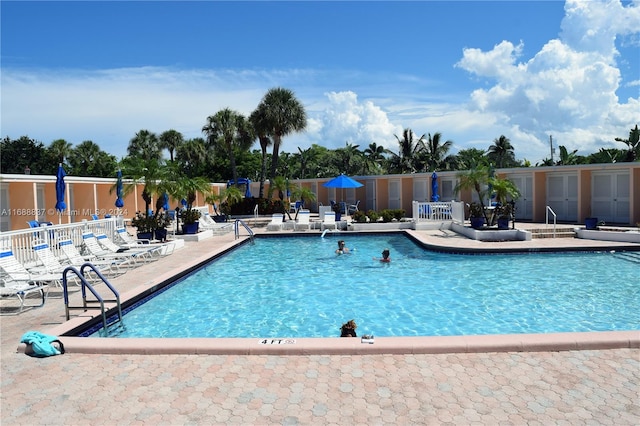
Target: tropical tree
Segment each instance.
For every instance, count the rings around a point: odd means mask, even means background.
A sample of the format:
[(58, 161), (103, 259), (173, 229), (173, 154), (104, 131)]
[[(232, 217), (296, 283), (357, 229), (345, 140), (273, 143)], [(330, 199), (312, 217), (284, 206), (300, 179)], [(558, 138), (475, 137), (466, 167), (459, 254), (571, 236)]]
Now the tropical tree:
[(414, 141), (414, 132), (409, 128), (405, 128), (403, 131), (402, 138), (399, 138), (396, 134), (395, 136), (399, 146), (399, 153), (390, 152), (391, 154), (390, 163), (394, 173), (412, 173), (418, 171), (421, 167), (419, 160), (420, 153), (424, 150), (424, 139), (425, 135), (423, 135), (416, 141)]
[(174, 154), (184, 142), (183, 135), (179, 132), (175, 130), (171, 129), (164, 132), (160, 135), (159, 142), (159, 147), (162, 149), (168, 149), (170, 156), (170, 161), (173, 162), (174, 160)]
[(359, 162), (360, 157), (362, 156), (362, 152), (358, 149), (360, 145), (355, 145), (345, 142), (345, 148), (340, 148), (335, 150), (336, 156), (339, 162), (337, 165), (340, 172), (348, 175), (356, 173), (356, 167), (353, 166), (354, 162)]
[(48, 160), (43, 143), (22, 135), (19, 139), (13, 140), (6, 136), (0, 144), (0, 167), (1, 173), (6, 173), (23, 174), (28, 168), (31, 174), (54, 174), (57, 167), (57, 163), (53, 164)]
[(578, 150), (576, 149), (570, 152), (568, 151), (566, 147), (561, 145), (559, 146), (560, 154), (560, 159), (556, 163), (556, 165), (572, 165), (580, 163), (576, 154)]
[(489, 168), (484, 166), (479, 166), (475, 168), (458, 174), (458, 182), (454, 190), (456, 193), (462, 190), (466, 190), (470, 189), (476, 192), (482, 212), (486, 222), (489, 223), (484, 203), (484, 199), (486, 195), (490, 174)]
[(72, 144), (63, 139), (57, 139), (50, 144), (47, 148), (47, 150), (57, 163), (61, 163), (64, 164), (66, 159), (69, 157), (72, 151)]
[(73, 173), (80, 176), (91, 176), (95, 174), (90, 172), (92, 171), (94, 165), (98, 163), (100, 156), (101, 149), (97, 144), (89, 140), (82, 142), (73, 149), (72, 150), (69, 157), (69, 161), (73, 169)]
[[(123, 185), (123, 197), (133, 192), (138, 185), (143, 184), (143, 190), (141, 196), (145, 204), (145, 209), (142, 215), (148, 219), (150, 208), (154, 196), (162, 196), (165, 192), (169, 193), (169, 183), (173, 177), (171, 168), (167, 166), (164, 160), (156, 158), (149, 158), (134, 156), (127, 156), (121, 161), (120, 166), (123, 176), (129, 181)], [(111, 189), (114, 190), (115, 186)]]
[(363, 151), (364, 157), (362, 172), (363, 175), (366, 175), (373, 171), (376, 174), (382, 170), (382, 164), (385, 158), (384, 154), (388, 152), (383, 146), (379, 146), (374, 142), (370, 143), (368, 148)]
[(264, 198), (264, 183), (266, 179), (267, 161), (267, 149), (273, 143), (269, 135), (271, 130), (266, 117), (258, 108), (250, 114), (249, 120), (257, 137), (258, 137), (261, 149), (261, 167), (259, 179), (260, 184), (259, 187), (259, 198)]
[(194, 177), (198, 175), (201, 170), (203, 165), (207, 158), (207, 150), (205, 140), (202, 138), (194, 138), (186, 141), (179, 146), (176, 152), (176, 161), (182, 168), (185, 174), (188, 176)]
[(235, 150), (248, 151), (253, 143), (253, 131), (249, 123), (243, 115), (228, 108), (218, 111), (215, 115), (207, 117), (207, 124), (203, 126), (202, 131), (207, 137), (209, 144), (222, 148), (228, 155), (231, 165), (233, 181), (238, 183), (238, 176), (235, 155)]
[(129, 156), (133, 156), (142, 157), (148, 159), (153, 159), (160, 160), (162, 157), (162, 149), (156, 134), (146, 130), (140, 130), (130, 141), (127, 150)]
[[(258, 135), (264, 134), (270, 137), (273, 143), (272, 163), (269, 179), (273, 179), (276, 175), (279, 159), (279, 151), (283, 137), (293, 132), (303, 131), (306, 127), (307, 123), (307, 119), (306, 112), (303, 106), (291, 90), (278, 87), (269, 90), (262, 99), (257, 108), (256, 113), (260, 117), (256, 120), (259, 122), (260, 130), (255, 130)], [(270, 195), (272, 189), (272, 185), (270, 185)]]
[(473, 169), (481, 165), (487, 165), (487, 159), (483, 150), (475, 148), (469, 148), (460, 150), (457, 155), (457, 170), (468, 170)]
[(515, 163), (514, 149), (509, 139), (506, 136), (502, 135), (498, 138), (494, 139), (493, 144), (489, 148), (487, 152), (487, 156), (498, 168), (509, 167)]
[(635, 128), (631, 128), (628, 139), (615, 138), (615, 141), (625, 143), (627, 146), (627, 150), (626, 154), (625, 161), (630, 162), (637, 161), (640, 157), (640, 134), (637, 123)]
[(423, 153), (426, 158), (425, 162), (427, 171), (434, 171), (441, 168), (444, 160), (446, 157), (448, 152), (453, 144), (453, 142), (449, 140), (443, 143), (441, 141), (442, 135), (438, 132), (432, 136), (429, 132), (426, 143), (422, 137), (424, 148)]

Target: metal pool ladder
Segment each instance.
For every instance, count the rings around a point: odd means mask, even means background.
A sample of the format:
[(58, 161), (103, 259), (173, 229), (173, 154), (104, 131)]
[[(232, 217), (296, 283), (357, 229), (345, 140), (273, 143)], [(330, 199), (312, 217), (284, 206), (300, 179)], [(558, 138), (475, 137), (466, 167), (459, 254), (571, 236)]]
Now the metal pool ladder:
[[(103, 328), (106, 335), (109, 335), (109, 328), (117, 324), (123, 325), (122, 318), (122, 311), (119, 293), (99, 270), (91, 263), (88, 262), (82, 265), (79, 270), (73, 266), (67, 267), (63, 272), (63, 284), (64, 300), (66, 312), (66, 319), (70, 320), (70, 310), (82, 310), (85, 312), (90, 309), (100, 309), (102, 318)], [(82, 297), (83, 302), (82, 306), (69, 306), (68, 283), (67, 275), (70, 273), (75, 274), (80, 281)], [(85, 277), (85, 272), (89, 269), (98, 276), (98, 277), (114, 295), (114, 299), (104, 299), (88, 281)], [(118, 318), (110, 324), (108, 324), (107, 317), (107, 310), (104, 302), (116, 304)], [(96, 300), (87, 300), (87, 290), (92, 293)]]
[(242, 220), (240, 219), (236, 219), (234, 225), (235, 239), (238, 239), (240, 236), (239, 232), (240, 230), (239, 228), (241, 224), (244, 228), (245, 228), (249, 235), (251, 243), (254, 243), (254, 233), (250, 227)]

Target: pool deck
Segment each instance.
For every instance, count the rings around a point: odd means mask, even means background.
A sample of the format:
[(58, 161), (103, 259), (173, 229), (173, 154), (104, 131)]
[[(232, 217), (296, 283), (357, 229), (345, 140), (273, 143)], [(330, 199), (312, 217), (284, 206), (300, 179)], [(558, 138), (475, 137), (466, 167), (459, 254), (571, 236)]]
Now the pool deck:
[[(261, 344), (255, 339), (170, 339), (145, 341), (140, 352), (139, 342), (128, 343), (112, 339), (61, 338), (69, 351), (61, 356), (40, 359), (30, 357), (16, 350), (21, 335), (30, 329), (56, 335), (70, 326), (64, 324), (64, 304), (54, 290), (43, 308), (30, 309), (18, 315), (0, 317), (2, 377), (0, 419), (3, 425), (34, 424), (296, 424), (560, 424), (640, 425), (640, 332), (598, 333), (572, 333), (548, 335), (435, 338), (377, 338), (374, 344), (361, 343), (359, 339), (300, 339), (290, 344)], [(233, 233), (197, 242), (190, 242), (182, 249), (157, 262), (139, 268), (111, 281), (127, 299), (137, 292), (234, 245)], [(630, 244), (560, 238), (520, 242), (480, 243), (443, 231), (409, 231), (426, 244), (448, 248), (516, 248), (569, 247), (592, 250), (610, 250)], [(88, 341), (100, 341), (97, 347)]]

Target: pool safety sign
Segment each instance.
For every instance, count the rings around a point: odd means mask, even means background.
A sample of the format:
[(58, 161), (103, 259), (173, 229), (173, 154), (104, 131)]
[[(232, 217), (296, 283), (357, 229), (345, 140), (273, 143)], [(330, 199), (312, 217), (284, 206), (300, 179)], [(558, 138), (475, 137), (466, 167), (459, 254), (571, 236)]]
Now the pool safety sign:
[(290, 344), (294, 344), (296, 343), (295, 339), (263, 339), (258, 343), (265, 345), (273, 345)]

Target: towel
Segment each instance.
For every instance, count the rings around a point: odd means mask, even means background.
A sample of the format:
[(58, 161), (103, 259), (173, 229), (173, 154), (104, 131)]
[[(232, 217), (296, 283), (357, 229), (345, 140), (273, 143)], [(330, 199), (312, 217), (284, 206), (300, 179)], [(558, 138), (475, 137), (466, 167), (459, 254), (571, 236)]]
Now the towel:
[[(61, 341), (55, 336), (48, 335), (35, 331), (28, 331), (21, 337), (21, 342), (31, 346), (33, 352), (32, 355), (38, 357), (44, 357), (63, 354), (64, 352), (64, 347)], [(60, 347), (60, 350), (53, 345), (54, 341), (58, 343)], [(26, 350), (25, 353), (29, 354)]]

